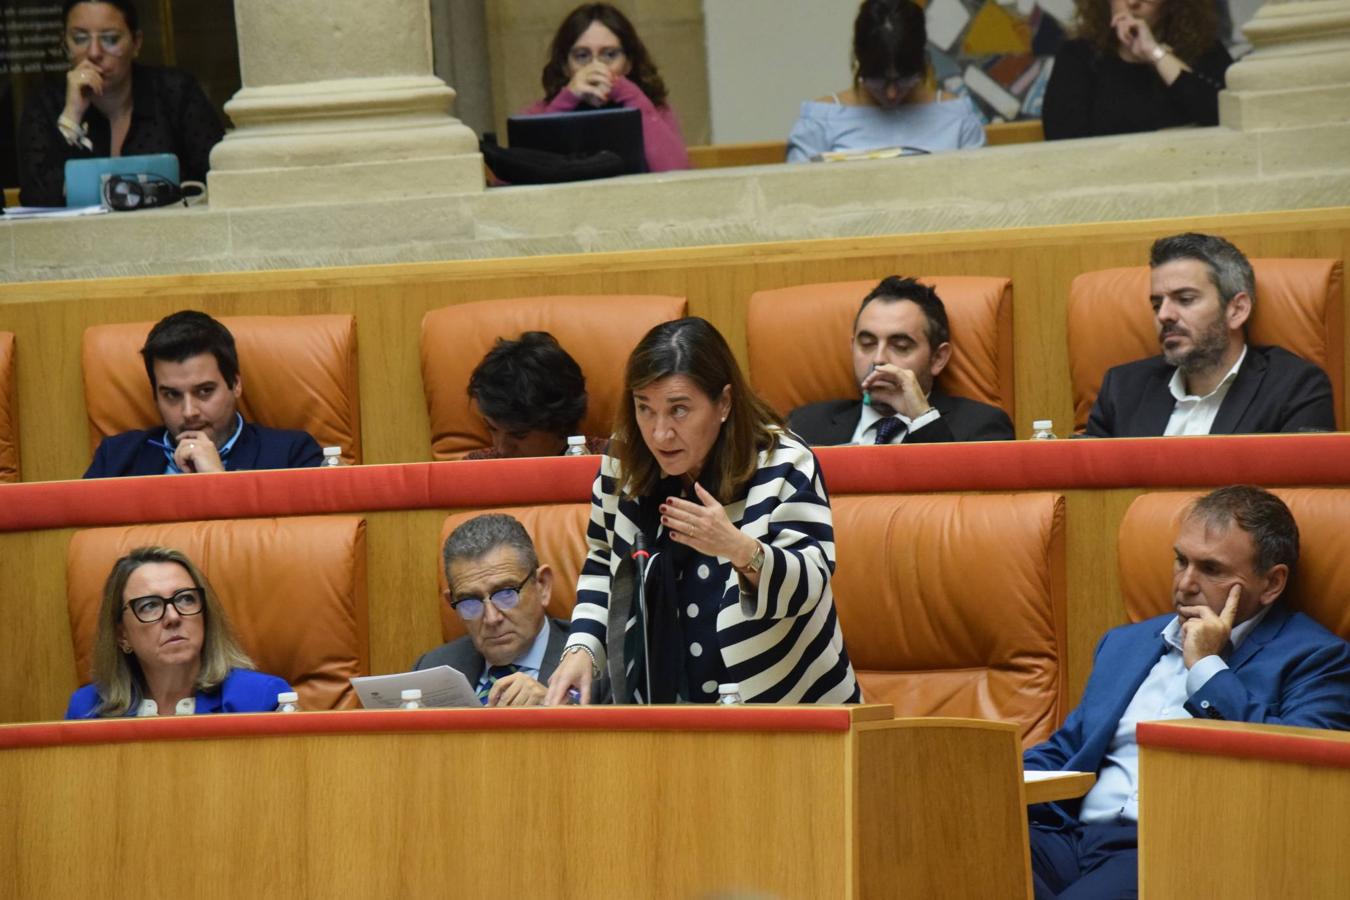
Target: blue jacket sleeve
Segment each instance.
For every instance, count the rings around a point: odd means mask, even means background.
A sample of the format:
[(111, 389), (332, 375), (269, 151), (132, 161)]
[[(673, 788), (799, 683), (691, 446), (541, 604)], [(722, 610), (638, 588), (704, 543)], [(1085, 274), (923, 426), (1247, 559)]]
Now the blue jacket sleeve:
[(1187, 700), (1186, 709), (1196, 717), (1345, 731), (1350, 729), (1350, 644), (1340, 640), (1318, 647), (1297, 660), (1294, 671), (1287, 675), (1278, 706), (1262, 702), (1251, 694), (1236, 673), (1228, 669), (1218, 672)]

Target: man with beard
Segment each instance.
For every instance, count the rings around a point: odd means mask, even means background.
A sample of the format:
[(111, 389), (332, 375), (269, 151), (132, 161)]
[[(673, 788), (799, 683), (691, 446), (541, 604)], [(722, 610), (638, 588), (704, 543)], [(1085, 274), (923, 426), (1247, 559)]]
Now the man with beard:
[(1263, 433), (1335, 430), (1332, 390), (1326, 374), (1318, 367), (1279, 347), (1248, 345), (1246, 330), (1256, 302), (1254, 274), (1246, 257), (1228, 241), (1215, 236), (1190, 233), (1158, 239), (1150, 249), (1151, 297), (1163, 355), (1114, 367), (1107, 372), (1089, 417), (1086, 434), (1097, 437)]

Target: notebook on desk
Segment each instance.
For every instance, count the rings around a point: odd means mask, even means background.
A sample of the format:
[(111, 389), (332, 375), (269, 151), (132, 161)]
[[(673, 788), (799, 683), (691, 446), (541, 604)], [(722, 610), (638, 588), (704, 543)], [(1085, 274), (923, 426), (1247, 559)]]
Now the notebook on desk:
[(102, 184), (104, 175), (128, 175), (153, 174), (179, 185), (179, 162), (174, 154), (161, 153), (145, 155), (68, 160), (65, 165), (66, 207), (84, 207), (100, 204), (102, 200)]
[(565, 155), (588, 154), (609, 150), (619, 155), (625, 162), (624, 174), (647, 172), (640, 110), (632, 108), (606, 108), (570, 112), (508, 117), (507, 134), (510, 147), (542, 150)]

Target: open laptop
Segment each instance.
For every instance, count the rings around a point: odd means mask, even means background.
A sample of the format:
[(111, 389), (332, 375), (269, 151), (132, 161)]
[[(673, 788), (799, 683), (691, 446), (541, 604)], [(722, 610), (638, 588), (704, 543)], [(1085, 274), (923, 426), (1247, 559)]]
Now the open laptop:
[(179, 185), (179, 162), (174, 154), (160, 153), (144, 155), (68, 160), (65, 165), (66, 207), (86, 207), (100, 204), (102, 200), (102, 183), (104, 175), (129, 175), (150, 174), (159, 176)]
[(566, 155), (595, 153), (604, 150), (613, 151), (624, 160), (623, 174), (647, 172), (640, 110), (632, 108), (606, 108), (570, 112), (508, 117), (507, 123), (508, 142), (511, 148), (528, 148)]

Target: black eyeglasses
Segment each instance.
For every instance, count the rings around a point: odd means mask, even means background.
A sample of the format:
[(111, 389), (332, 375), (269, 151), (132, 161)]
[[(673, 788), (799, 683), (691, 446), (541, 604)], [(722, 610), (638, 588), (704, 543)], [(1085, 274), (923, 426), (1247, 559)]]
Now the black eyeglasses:
[(470, 621), (480, 618), (485, 610), (485, 602), (489, 601), (500, 611), (505, 612), (518, 606), (521, 592), (535, 575), (532, 571), (518, 586), (498, 589), (485, 598), (473, 596), (466, 596), (450, 599), (448, 590), (446, 593), (447, 599), (452, 607), (462, 619)]
[(169, 598), (154, 595), (150, 595), (131, 599), (123, 605), (123, 611), (129, 608), (138, 620), (147, 624), (159, 622), (165, 615), (168, 605), (172, 604), (180, 616), (191, 616), (200, 614), (204, 607), (204, 592), (198, 588), (178, 590)]

